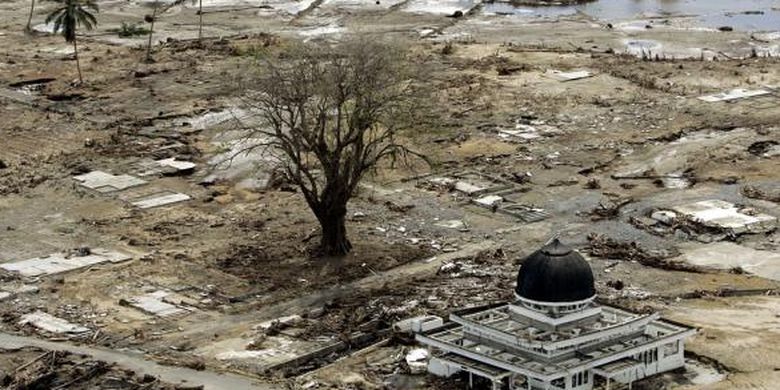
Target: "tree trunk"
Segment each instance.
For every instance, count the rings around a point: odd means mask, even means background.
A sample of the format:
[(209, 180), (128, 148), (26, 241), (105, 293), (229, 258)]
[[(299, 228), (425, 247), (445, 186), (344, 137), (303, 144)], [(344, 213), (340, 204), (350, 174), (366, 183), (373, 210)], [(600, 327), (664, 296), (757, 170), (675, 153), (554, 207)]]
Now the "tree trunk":
[(28, 34), (29, 33), (32, 31), (31, 23), (34, 11), (35, 5), (35, 0), (31, 0), (31, 6), (29, 15), (26, 27), (25, 26), (25, 30)]
[(202, 33), (203, 17), (202, 4), (202, 0), (199, 0), (199, 25), (198, 38), (199, 40), (202, 39)]
[(150, 28), (147, 48), (145, 61), (147, 62), (151, 62), (152, 60), (151, 54), (152, 40), (153, 40), (154, 24), (156, 19), (156, 15), (158, 6), (155, 6), (151, 19), (150, 24)]
[(352, 246), (348, 238), (345, 223), (346, 207), (338, 207), (326, 211), (318, 217), (322, 231), (322, 235), (319, 249), (323, 255), (330, 256), (342, 256), (347, 254), (351, 251)]
[(73, 44), (74, 50), (74, 54), (76, 62), (79, 79), (79, 83), (83, 85), (83, 81), (82, 74), (80, 67), (80, 64), (77, 47), (77, 41), (74, 36)]

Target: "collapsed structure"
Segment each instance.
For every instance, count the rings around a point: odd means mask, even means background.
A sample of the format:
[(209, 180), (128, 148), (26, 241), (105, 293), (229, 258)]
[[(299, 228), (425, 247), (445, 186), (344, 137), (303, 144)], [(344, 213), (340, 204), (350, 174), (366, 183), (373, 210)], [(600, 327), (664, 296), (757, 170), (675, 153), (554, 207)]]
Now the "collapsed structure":
[(696, 331), (684, 325), (661, 319), (659, 314), (637, 314), (595, 302), (596, 297), (593, 274), (589, 264), (580, 254), (556, 240), (527, 257), (518, 272), (515, 302), (459, 310), (451, 314), (449, 322), (431, 329), (416, 326), (416, 340), (430, 348), (429, 373), (446, 377), (467, 373), (471, 385), (477, 376), (491, 383), (493, 389), (591, 390), (595, 385), (610, 389), (615, 383), (630, 386), (634, 381), (684, 366), (684, 341)]

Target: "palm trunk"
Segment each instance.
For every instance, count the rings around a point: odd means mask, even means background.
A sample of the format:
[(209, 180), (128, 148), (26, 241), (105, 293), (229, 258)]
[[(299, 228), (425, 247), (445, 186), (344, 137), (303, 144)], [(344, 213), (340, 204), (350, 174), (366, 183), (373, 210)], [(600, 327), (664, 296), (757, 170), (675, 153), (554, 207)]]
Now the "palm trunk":
[(202, 4), (202, 0), (199, 0), (199, 24), (198, 39), (201, 40), (202, 38), (202, 31), (203, 19)]
[(74, 52), (77, 68), (79, 79), (79, 84), (83, 84), (82, 72), (81, 71), (80, 64), (77, 47), (77, 40), (74, 38), (73, 42)]
[(155, 19), (156, 21), (157, 6), (155, 6), (152, 16), (150, 24), (150, 28), (146, 56), (146, 60), (147, 62), (151, 62), (152, 58), (151, 57), (151, 50), (153, 37), (154, 27)]
[(31, 23), (34, 11), (35, 5), (35, 0), (31, 0), (31, 6), (29, 15), (26, 27), (25, 26), (25, 31), (29, 33), (30, 32), (32, 31)]

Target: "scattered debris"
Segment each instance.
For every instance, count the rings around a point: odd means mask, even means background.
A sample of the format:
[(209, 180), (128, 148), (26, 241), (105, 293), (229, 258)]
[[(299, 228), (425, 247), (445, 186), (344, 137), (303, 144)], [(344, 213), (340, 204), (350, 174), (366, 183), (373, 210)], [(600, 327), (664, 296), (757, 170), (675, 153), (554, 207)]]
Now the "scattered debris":
[(751, 185), (747, 185), (742, 188), (741, 193), (748, 198), (765, 200), (777, 203), (780, 203), (780, 188), (776, 187), (773, 189), (766, 189), (760, 188), (756, 186)]
[(673, 261), (667, 260), (679, 256), (679, 252), (675, 249), (665, 250), (648, 250), (640, 246), (637, 242), (632, 242), (620, 241), (604, 235), (593, 233), (587, 236), (589, 244), (587, 249), (588, 253), (594, 256), (611, 259), (630, 261), (636, 261), (643, 265), (662, 269), (695, 272), (699, 272), (698, 268), (686, 264), (678, 261)]
[(591, 220), (613, 219), (618, 217), (622, 208), (635, 201), (631, 198), (625, 198), (623, 199), (619, 199), (615, 201), (609, 200), (602, 200), (597, 207), (590, 211)]

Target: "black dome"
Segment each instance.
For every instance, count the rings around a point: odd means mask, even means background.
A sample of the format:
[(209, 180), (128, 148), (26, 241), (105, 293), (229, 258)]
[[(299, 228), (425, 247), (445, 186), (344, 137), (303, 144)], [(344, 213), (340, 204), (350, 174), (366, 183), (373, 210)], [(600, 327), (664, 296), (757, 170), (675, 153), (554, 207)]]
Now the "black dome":
[(520, 297), (541, 302), (572, 302), (584, 300), (593, 297), (595, 293), (593, 273), (589, 264), (581, 255), (556, 239), (554, 241), (533, 253), (524, 260), (518, 274), (516, 292)]

